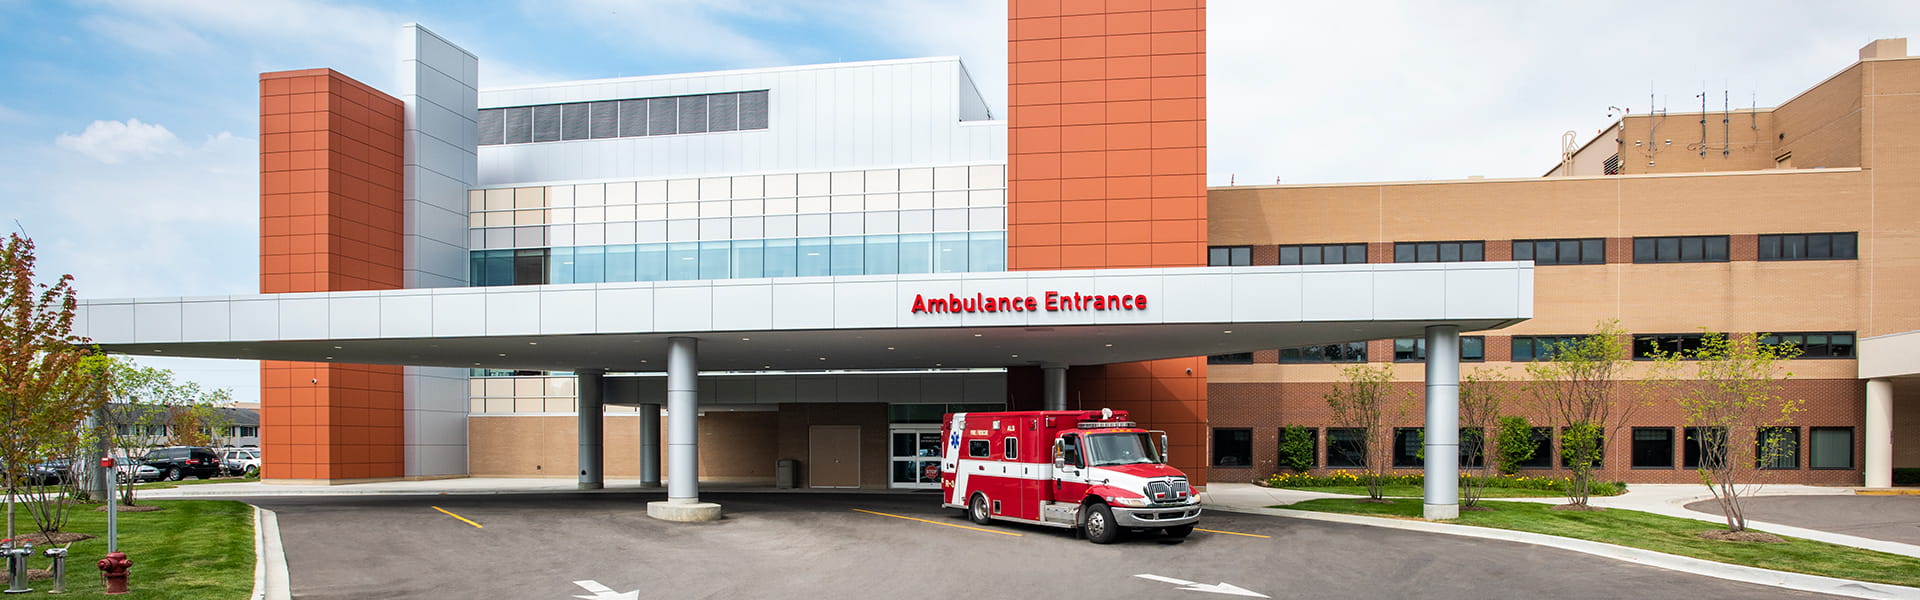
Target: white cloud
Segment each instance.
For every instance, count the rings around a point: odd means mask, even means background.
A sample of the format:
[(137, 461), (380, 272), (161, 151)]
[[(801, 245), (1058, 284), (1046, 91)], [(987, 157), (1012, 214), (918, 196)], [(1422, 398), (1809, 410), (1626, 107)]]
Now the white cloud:
[(79, 134), (61, 134), (55, 140), (56, 146), (76, 152), (103, 163), (116, 164), (128, 159), (150, 158), (176, 153), (181, 149), (180, 140), (163, 125), (144, 123), (135, 118), (125, 121), (95, 121)]
[(530, 6), (527, 10), (559, 10), (612, 45), (630, 47), (657, 54), (710, 61), (730, 68), (768, 66), (790, 64), (801, 48), (776, 46), (745, 32), (745, 25), (752, 22), (775, 22), (791, 20), (797, 12), (804, 12), (810, 3), (789, 1), (745, 2), (738, 0), (650, 0), (643, 2), (628, 0), (573, 0), (556, 3), (540, 3)]

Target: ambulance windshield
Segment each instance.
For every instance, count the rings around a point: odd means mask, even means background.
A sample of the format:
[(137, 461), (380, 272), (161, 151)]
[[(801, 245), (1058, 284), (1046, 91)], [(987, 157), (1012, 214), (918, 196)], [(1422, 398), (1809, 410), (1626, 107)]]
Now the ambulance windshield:
[(1088, 435), (1086, 444), (1091, 458), (1090, 466), (1109, 466), (1161, 462), (1157, 450), (1150, 441), (1146, 433), (1114, 433), (1106, 434)]

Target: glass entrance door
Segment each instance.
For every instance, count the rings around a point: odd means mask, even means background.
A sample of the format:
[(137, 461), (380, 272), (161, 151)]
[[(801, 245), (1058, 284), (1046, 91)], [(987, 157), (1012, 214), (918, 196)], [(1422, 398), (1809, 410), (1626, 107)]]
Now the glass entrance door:
[(890, 429), (891, 445), (890, 488), (939, 488), (939, 469), (940, 434), (937, 426), (909, 427), (896, 426)]

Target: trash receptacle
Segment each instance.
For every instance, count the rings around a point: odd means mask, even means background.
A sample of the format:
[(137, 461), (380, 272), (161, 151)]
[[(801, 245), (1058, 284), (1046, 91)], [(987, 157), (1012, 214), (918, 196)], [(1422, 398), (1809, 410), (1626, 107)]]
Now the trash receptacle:
[(776, 489), (792, 489), (797, 487), (798, 477), (798, 461), (794, 459), (778, 459), (776, 463), (775, 479)]

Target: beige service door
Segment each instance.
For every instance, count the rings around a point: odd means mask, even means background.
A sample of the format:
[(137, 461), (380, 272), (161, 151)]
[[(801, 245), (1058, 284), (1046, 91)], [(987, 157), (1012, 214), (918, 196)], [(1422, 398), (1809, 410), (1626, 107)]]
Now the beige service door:
[(860, 426), (812, 426), (810, 433), (810, 446), (808, 471), (810, 488), (856, 488), (860, 486), (860, 466), (859, 462)]

